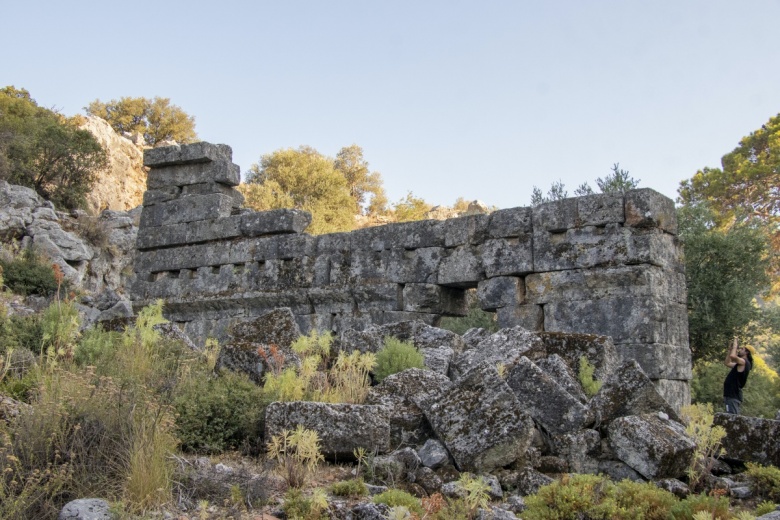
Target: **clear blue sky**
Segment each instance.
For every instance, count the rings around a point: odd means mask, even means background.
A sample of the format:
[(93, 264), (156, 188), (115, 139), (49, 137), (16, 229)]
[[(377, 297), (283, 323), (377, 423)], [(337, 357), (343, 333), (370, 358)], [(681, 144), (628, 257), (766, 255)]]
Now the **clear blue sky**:
[(332, 157), (343, 145), (362, 145), (371, 169), (382, 173), (390, 201), (398, 201), (408, 190), (434, 204), (452, 204), (459, 195), (501, 207), (528, 206), (533, 184), (546, 190), (552, 181), (562, 179), (571, 194), (578, 184), (607, 174), (617, 161), (645, 186), (675, 198), (678, 184), (704, 166), (719, 166), (720, 157), (735, 147), (742, 138), (780, 112), (780, 48), (777, 44), (780, 1), (476, 1), (197, 1), (31, 1), (2, 3), (0, 84), (27, 88), (39, 103), (73, 116), (94, 99), (108, 100), (126, 96), (167, 97), (196, 118), (196, 129), (201, 139), (230, 145), (243, 172), (265, 152), (307, 144)]

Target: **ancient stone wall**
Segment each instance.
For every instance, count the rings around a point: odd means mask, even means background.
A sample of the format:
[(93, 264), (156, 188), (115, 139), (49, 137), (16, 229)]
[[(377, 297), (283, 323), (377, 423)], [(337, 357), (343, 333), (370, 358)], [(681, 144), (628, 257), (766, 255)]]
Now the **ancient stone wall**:
[(208, 335), (223, 339), (227, 326), (235, 320), (261, 315), (277, 307), (291, 307), (302, 330), (342, 330), (407, 320), (420, 320), (434, 325), (442, 315), (466, 315), (466, 289), (475, 288), (481, 308), (496, 312), (500, 326), (520, 325), (532, 330), (591, 333), (611, 336), (622, 358), (636, 360), (670, 402), (688, 402), (691, 361), (687, 338), (686, 290), (673, 201), (650, 189), (633, 190), (623, 195), (595, 195), (439, 221), (433, 220), (385, 225), (346, 233), (311, 236), (302, 232), (311, 220), (308, 214), (294, 210), (277, 210), (259, 213), (241, 208), (242, 197), (234, 188), (239, 182), (239, 170), (227, 145), (198, 144), (152, 149), (145, 153), (144, 164), (150, 168), (137, 242), (136, 280), (132, 293), (136, 309), (160, 297), (166, 301), (165, 314), (201, 343)]

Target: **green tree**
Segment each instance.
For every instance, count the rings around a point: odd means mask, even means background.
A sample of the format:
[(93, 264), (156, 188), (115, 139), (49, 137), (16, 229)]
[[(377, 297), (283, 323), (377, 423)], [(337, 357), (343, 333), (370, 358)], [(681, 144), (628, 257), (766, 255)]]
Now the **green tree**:
[(279, 208), (294, 208), (309, 211), (312, 215), (312, 222), (308, 229), (309, 233), (316, 234), (350, 230), (354, 228), (355, 202), (351, 195), (347, 181), (341, 173), (335, 169), (333, 160), (322, 155), (311, 147), (302, 146), (297, 149), (282, 149), (262, 156), (259, 164), (253, 164), (248, 170), (246, 183), (242, 188), (247, 206), (260, 211)]
[[(596, 184), (601, 193), (610, 194), (624, 193), (638, 187), (641, 180), (632, 178), (627, 170), (620, 169), (619, 163), (615, 163), (611, 169), (611, 173), (603, 177), (596, 178)], [(544, 203), (563, 199), (568, 197), (568, 193), (563, 182), (559, 180), (553, 183), (545, 196), (539, 187), (533, 186), (532, 192), (531, 205), (534, 206)], [(594, 191), (586, 181), (574, 190), (574, 196), (582, 196), (594, 194)]]
[(39, 106), (26, 90), (9, 86), (0, 90), (0, 177), (11, 183), (30, 187), (62, 209), (84, 206), (86, 194), (90, 192), (96, 180), (97, 173), (107, 165), (106, 153), (91, 133), (78, 128), (76, 119), (68, 119), (57, 113)]
[(724, 355), (724, 350), (732, 337), (745, 331), (749, 323), (758, 317), (758, 309), (753, 302), (754, 298), (769, 287), (769, 279), (766, 272), (768, 246), (766, 236), (761, 228), (745, 224), (735, 225), (723, 230), (715, 226), (715, 213), (703, 204), (692, 206), (687, 204), (678, 209), (679, 235), (683, 243), (688, 291), (689, 337), (694, 360), (704, 359), (716, 360)]
[(172, 104), (169, 98), (155, 97), (151, 100), (143, 97), (123, 97), (118, 100), (112, 100), (107, 103), (97, 100), (93, 101), (85, 109), (88, 114), (102, 118), (108, 122), (117, 133), (121, 134), (125, 132), (142, 134), (147, 144), (151, 146), (166, 140), (173, 140), (179, 143), (191, 143), (197, 141), (197, 136), (195, 130), (195, 117), (189, 115), (178, 106)]
[(402, 199), (393, 206), (396, 222), (402, 222), (422, 220), (426, 218), (426, 214), (431, 210), (431, 205), (421, 198), (415, 197), (411, 191)]
[(770, 235), (773, 254), (772, 269), (775, 284), (779, 281), (780, 263), (780, 189), (780, 113), (760, 128), (741, 140), (737, 147), (721, 159), (721, 168), (702, 168), (690, 179), (681, 182), (679, 190), (679, 201), (685, 204), (696, 204), (705, 202), (713, 209), (715, 222), (718, 226), (726, 226), (735, 221), (749, 220), (764, 223)]
[[(334, 163), (334, 168), (344, 176), (351, 196), (355, 202), (355, 214), (361, 213), (365, 206), (370, 214), (380, 214), (386, 210), (387, 199), (385, 195), (381, 175), (377, 172), (370, 172), (368, 162), (364, 159), (362, 148), (355, 143), (350, 146), (344, 147), (337, 153)], [(367, 204), (370, 195), (371, 203)]]

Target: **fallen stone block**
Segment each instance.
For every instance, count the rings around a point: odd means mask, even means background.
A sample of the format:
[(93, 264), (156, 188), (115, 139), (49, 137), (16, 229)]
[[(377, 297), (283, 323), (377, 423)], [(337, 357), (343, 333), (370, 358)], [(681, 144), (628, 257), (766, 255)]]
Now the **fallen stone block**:
[(555, 453), (566, 461), (570, 471), (576, 473), (583, 473), (594, 474), (598, 473), (601, 438), (598, 431), (591, 429), (583, 429), (559, 435), (553, 436), (552, 441)]
[(451, 366), (450, 374), (453, 379), (457, 379), (473, 368), (483, 363), (488, 363), (494, 367), (501, 364), (509, 368), (523, 356), (527, 357), (532, 360), (540, 359), (546, 355), (543, 343), (537, 334), (520, 327), (514, 327), (500, 330), (479, 343), (473, 348), (467, 350), (455, 358)]
[(556, 354), (547, 355), (547, 357), (534, 362), (543, 372), (547, 374), (557, 383), (573, 397), (582, 403), (586, 403), (588, 399), (584, 392), (577, 375), (563, 358)]
[(548, 355), (557, 355), (562, 358), (575, 374), (579, 374), (580, 360), (583, 355), (590, 364), (594, 366), (594, 377), (599, 380), (604, 381), (612, 375), (619, 365), (618, 357), (615, 345), (610, 337), (606, 336), (590, 334), (555, 332), (539, 332), (539, 337), (543, 343), (545, 351)]
[(648, 479), (675, 478), (683, 476), (693, 460), (696, 444), (685, 432), (685, 428), (679, 423), (664, 417), (664, 414), (652, 413), (654, 414), (632, 415), (615, 419), (608, 427), (609, 444), (619, 459)]
[(265, 437), (266, 441), (286, 430), (293, 430), (299, 425), (318, 434), (322, 453), (327, 457), (339, 460), (354, 460), (353, 450), (363, 447), (367, 452), (380, 454), (387, 453), (390, 447), (390, 427), (381, 407), (369, 405), (338, 404), (298, 401), (296, 402), (274, 402), (267, 406), (265, 417)]
[(523, 406), (492, 365), (485, 363), (471, 370), (453, 388), (430, 405), (420, 407), (440, 440), (444, 443), (460, 470), (485, 473), (509, 464), (524, 455), (532, 440), (534, 428), (532, 419), (523, 412)]
[(419, 321), (403, 321), (384, 325), (377, 327), (377, 333), (382, 337), (391, 336), (403, 341), (410, 341), (420, 350), (431, 348), (447, 347), (458, 353), (462, 352), (465, 347), (462, 337), (457, 334), (450, 331), (429, 325)]
[(726, 451), (725, 457), (746, 462), (752, 462), (764, 465), (772, 465), (780, 467), (780, 421), (767, 419), (722, 413), (716, 413), (712, 424), (723, 427), (726, 431), (726, 435), (721, 442), (723, 447)]

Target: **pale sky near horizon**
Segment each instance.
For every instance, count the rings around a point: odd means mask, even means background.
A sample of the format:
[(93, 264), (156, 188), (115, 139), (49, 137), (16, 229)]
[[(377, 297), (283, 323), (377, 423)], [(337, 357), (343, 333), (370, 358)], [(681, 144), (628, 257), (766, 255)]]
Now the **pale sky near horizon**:
[(200, 139), (230, 145), (243, 174), (265, 152), (307, 144), (330, 156), (353, 142), (361, 146), (372, 170), (381, 172), (390, 201), (396, 202), (409, 191), (431, 203), (451, 205), (460, 196), (504, 208), (529, 205), (533, 185), (545, 190), (557, 179), (565, 183), (570, 195), (579, 184), (607, 175), (615, 162), (646, 186), (675, 199), (679, 182), (706, 166), (713, 167), (747, 135), (780, 112), (780, 48), (777, 44), (780, 0), (730, 1), (422, 1), (373, 2), (369, 1), (205, 2), (201, 1), (63, 2), (30, 0), (2, 3), (0, 84), (26, 88), (40, 104), (74, 116), (95, 99), (106, 101), (126, 96), (167, 97), (195, 118)]

